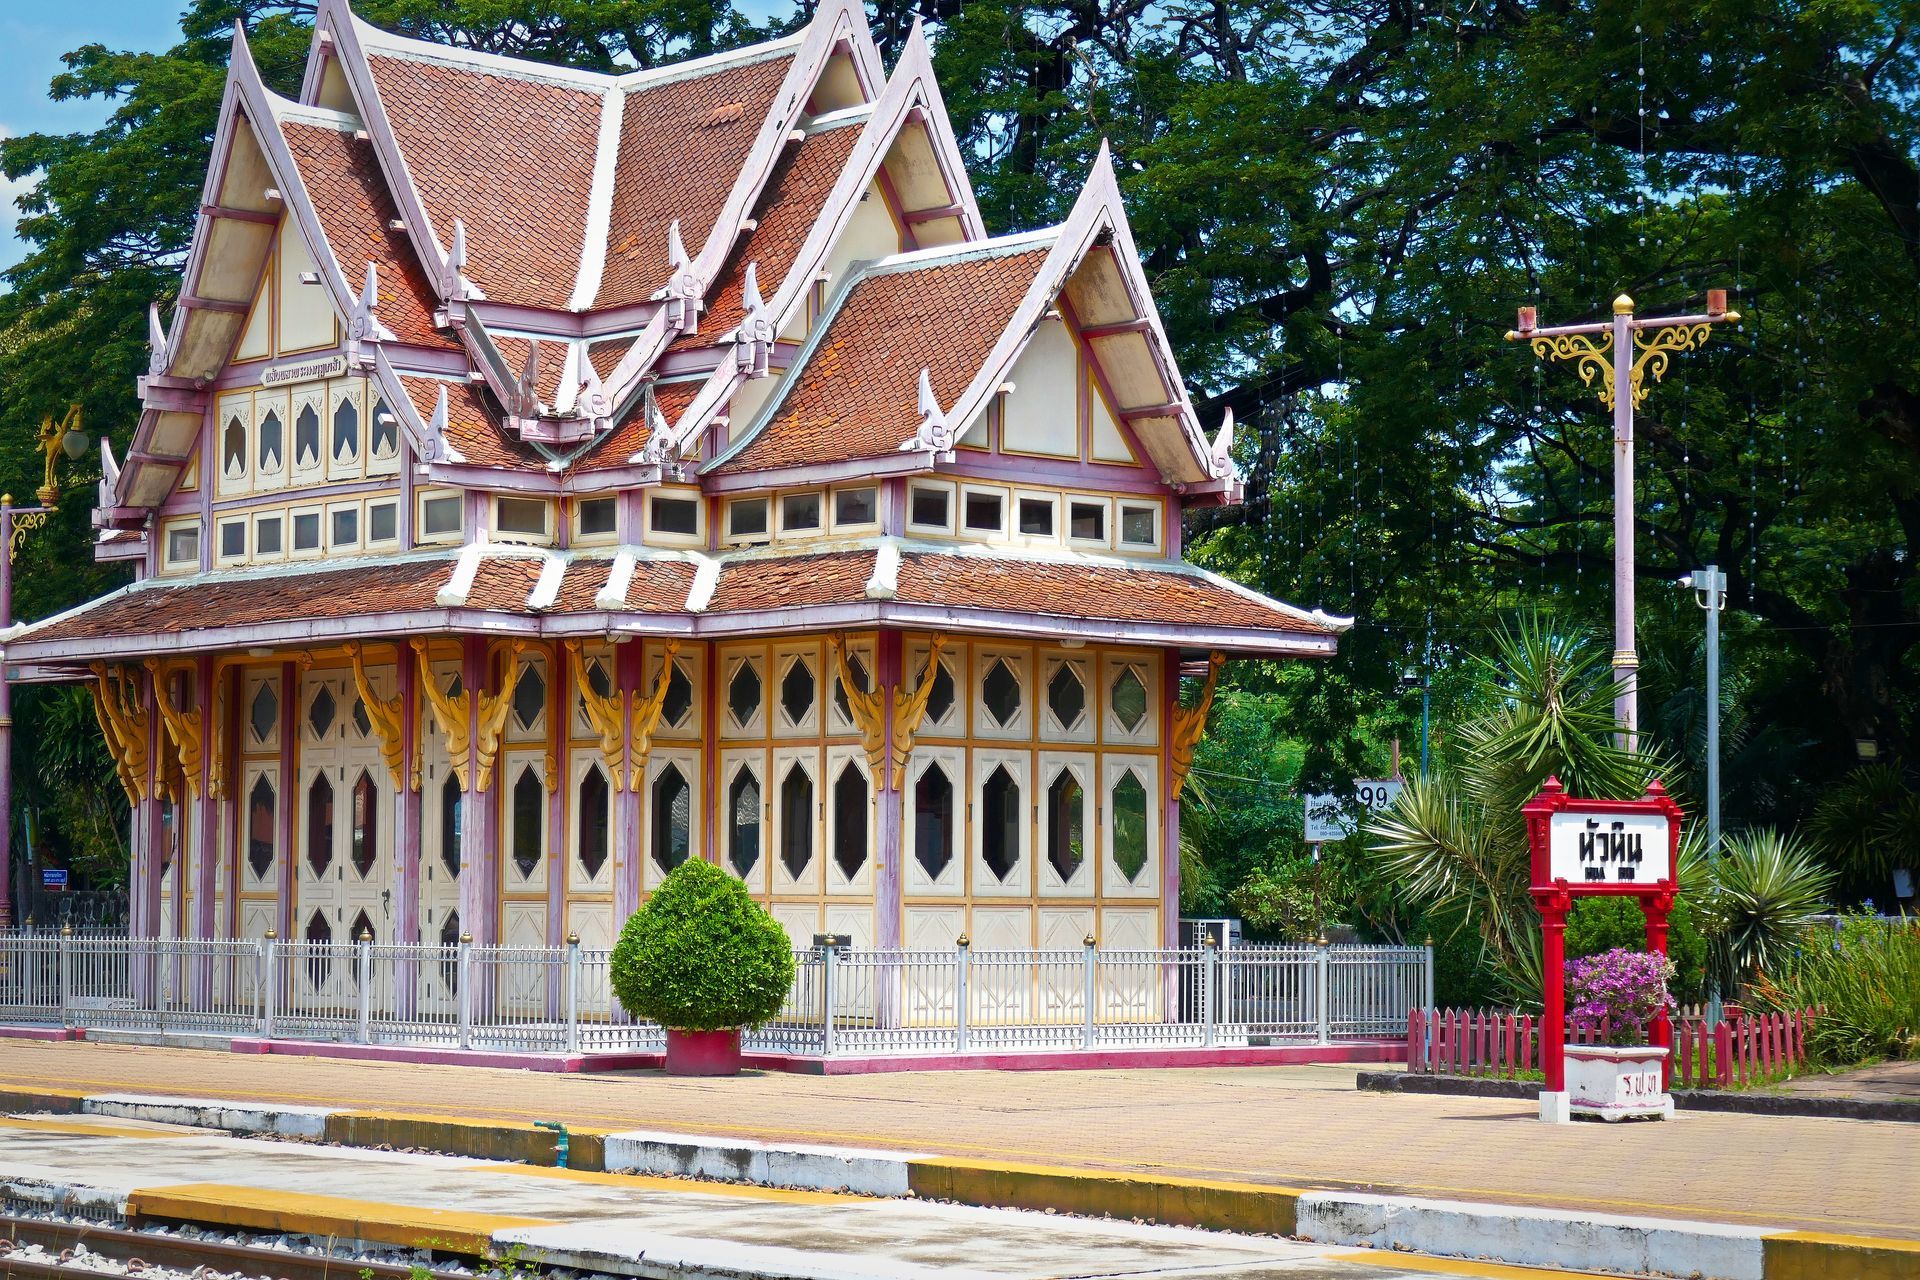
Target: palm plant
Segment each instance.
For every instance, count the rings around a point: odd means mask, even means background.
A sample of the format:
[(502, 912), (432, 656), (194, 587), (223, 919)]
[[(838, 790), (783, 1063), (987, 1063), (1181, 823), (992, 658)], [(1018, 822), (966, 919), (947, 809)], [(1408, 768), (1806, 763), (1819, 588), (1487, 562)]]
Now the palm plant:
[(1538, 918), (1528, 894), (1530, 852), (1520, 807), (1555, 775), (1575, 794), (1599, 798), (1627, 798), (1641, 794), (1666, 763), (1658, 756), (1616, 743), (1613, 703), (1618, 687), (1605, 654), (1586, 638), (1531, 615), (1498, 632), (1492, 657), (1481, 661), (1478, 679), (1489, 710), (1458, 729), (1459, 762), (1408, 784), (1397, 802), (1366, 825), (1370, 856), (1419, 905), (1460, 911), (1477, 927), (1486, 950), (1504, 979), (1517, 989), (1538, 990)]
[(1813, 917), (1824, 908), (1832, 873), (1818, 864), (1811, 849), (1796, 838), (1768, 829), (1757, 829), (1726, 837), (1703, 901), (1716, 962), (1723, 977), (1745, 983), (1779, 968), (1800, 944)]
[(1871, 763), (1858, 766), (1824, 792), (1807, 827), (1808, 837), (1848, 873), (1855, 885), (1872, 894), (1885, 885), (1894, 867), (1920, 865), (1920, 792), (1912, 777), (1896, 763)]

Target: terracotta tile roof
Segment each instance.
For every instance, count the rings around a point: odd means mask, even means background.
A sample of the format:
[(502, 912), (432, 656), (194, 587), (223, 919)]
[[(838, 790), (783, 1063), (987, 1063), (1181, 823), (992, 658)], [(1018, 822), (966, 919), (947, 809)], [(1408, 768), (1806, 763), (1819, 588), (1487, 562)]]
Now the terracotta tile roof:
[[(603, 436), (577, 465), (582, 471), (601, 471), (627, 466), (632, 456), (642, 449), (651, 435), (651, 428), (643, 397), (614, 429)], [(657, 385), (654, 392), (657, 407), (668, 424), (677, 423), (697, 394), (704, 380), (696, 379)]]
[(454, 568), (451, 559), (437, 558), (318, 572), (194, 582), (173, 586), (139, 586), (108, 596), (81, 612), (34, 629), (19, 642), (35, 644), (134, 635), (169, 635), (211, 628), (338, 618), (432, 608), (437, 591), (448, 582)]
[(466, 224), (469, 254), (467, 274), (494, 301), (564, 308), (570, 297), (579, 269), (602, 106), (600, 93), (441, 64), (375, 54), (368, 59), (388, 120), (441, 243), (449, 243), (456, 215)]
[(538, 582), (544, 567), (545, 559), (534, 557), (505, 557), (489, 555), (481, 559), (471, 588), (464, 603), (465, 608), (526, 613), (528, 599)]
[(725, 563), (707, 612), (715, 613), (770, 610), (786, 607), (835, 604), (864, 600), (864, 587), (874, 568), (875, 551), (867, 550), (810, 555), (793, 555), (739, 560)]
[(481, 466), (544, 469), (547, 459), (531, 446), (509, 437), (497, 426), (498, 416), (481, 385), (468, 381), (455, 381), (423, 377), (404, 377), (400, 380), (422, 422), (431, 422), (440, 386), (448, 388), (447, 440), (469, 464)]
[[(567, 344), (564, 340), (543, 341), (540, 346), (540, 367), (537, 379), (537, 393), (540, 400), (550, 407), (554, 404), (558, 393), (560, 380), (567, 358)], [(516, 380), (525, 368), (531, 353), (532, 342), (525, 338), (493, 335), (493, 341)]]
[(1182, 624), (1331, 634), (1334, 629), (1214, 581), (1188, 573), (1087, 562), (1026, 561), (995, 557), (910, 551), (902, 556), (896, 599), (908, 603), (999, 610), (1108, 621)]
[(646, 302), (671, 276), (666, 247), (669, 224), (678, 217), (688, 254), (697, 256), (740, 172), (792, 61), (790, 52), (629, 92), (624, 102), (605, 265), (595, 306), (608, 307)]
[(722, 473), (746, 472), (892, 454), (918, 427), (917, 385), (920, 368), (930, 368), (933, 388), (942, 405), (951, 406), (979, 370), (1047, 256), (1046, 246), (1022, 251), (954, 260), (936, 259), (909, 269), (887, 271), (858, 280), (829, 319), (827, 330), (804, 367), (788, 376), (792, 387), (760, 434), (717, 470)]
[(367, 262), (377, 265), (380, 291), (378, 317), (402, 342), (442, 348), (458, 347), (457, 341), (432, 325), (437, 295), (420, 264), (406, 232), (393, 230), (390, 224), (399, 214), (380, 170), (373, 144), (332, 128), (283, 121), (281, 130), (320, 220), (323, 232), (352, 288), (362, 287)]
[(688, 593), (692, 586), (696, 571), (695, 566), (687, 561), (643, 560), (638, 561), (627, 592), (626, 604), (629, 609), (651, 613), (676, 613), (684, 611)]
[(740, 323), (744, 315), (742, 296), (747, 262), (758, 262), (758, 282), (763, 297), (770, 299), (787, 275), (841, 173), (861, 132), (857, 122), (809, 135), (803, 142), (788, 147), (770, 177), (755, 212), (757, 227), (740, 241), (711, 288), (698, 332), (682, 335), (670, 345), (675, 350), (711, 345)]

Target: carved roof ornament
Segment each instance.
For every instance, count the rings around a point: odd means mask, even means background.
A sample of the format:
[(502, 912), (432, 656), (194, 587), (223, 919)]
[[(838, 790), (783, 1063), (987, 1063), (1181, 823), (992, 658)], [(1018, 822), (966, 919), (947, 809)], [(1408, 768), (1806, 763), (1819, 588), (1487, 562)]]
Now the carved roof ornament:
[(149, 657), (142, 663), (149, 674), (155, 700), (167, 738), (173, 745), (179, 772), (187, 790), (195, 800), (201, 796), (201, 768), (204, 757), (203, 718), (200, 708), (181, 708), (174, 704), (169, 688), (170, 673), (163, 671), (157, 658)]
[(561, 386), (572, 388), (572, 412), (574, 417), (589, 420), (595, 430), (605, 427), (612, 412), (612, 398), (597, 372), (584, 343), (569, 346), (567, 365), (563, 372)]
[(148, 737), (150, 720), (136, 680), (125, 667), (95, 661), (89, 665), (95, 681), (89, 686), (97, 720), (120, 781), (131, 803), (138, 804), (150, 794), (152, 779), (149, 773)]
[(95, 523), (100, 523), (99, 513), (116, 505), (117, 487), (121, 469), (113, 453), (109, 439), (103, 432), (100, 438), (101, 478), (98, 483)]
[(538, 399), (538, 386), (541, 340), (535, 338), (527, 340), (529, 349), (527, 360), (514, 387), (510, 389), (506, 407), (508, 415), (519, 425), (536, 421), (542, 414), (543, 408)]
[(1219, 673), (1227, 660), (1224, 653), (1215, 650), (1209, 656), (1206, 676), (1197, 703), (1191, 707), (1177, 705), (1172, 708), (1170, 730), (1169, 797), (1178, 800), (1192, 767), (1195, 750), (1206, 729), (1208, 716), (1215, 695)]
[(697, 332), (699, 312), (703, 309), (703, 290), (701, 282), (694, 272), (682, 239), (679, 222), (676, 218), (670, 224), (668, 234), (668, 257), (673, 270), (668, 284), (653, 296), (663, 301), (667, 327), (675, 333)]
[(919, 374), (918, 393), (918, 410), (921, 419), (915, 436), (901, 446), (902, 450), (931, 450), (941, 453), (951, 452), (954, 447), (954, 433), (943, 412), (931, 385), (930, 369), (924, 366)]
[(748, 263), (745, 273), (742, 296), (744, 315), (736, 334), (733, 348), (737, 368), (742, 375), (749, 378), (766, 377), (769, 372), (769, 360), (777, 335), (776, 326), (758, 287), (757, 261)]
[(161, 318), (158, 302), (150, 303), (148, 312), (149, 376), (160, 377), (166, 375), (168, 364), (169, 335)]
[(653, 383), (649, 381), (643, 389), (639, 411), (644, 415), (650, 432), (639, 454), (642, 464), (660, 467), (664, 476), (670, 474), (672, 478), (681, 478), (683, 474), (678, 441), (675, 437), (673, 427), (659, 407)]
[(1231, 455), (1235, 425), (1233, 409), (1229, 406), (1224, 409), (1222, 425), (1211, 445), (1210, 459), (1213, 475), (1218, 478), (1225, 478), (1234, 475), (1237, 471)]
[(376, 313), (379, 302), (378, 271), (374, 262), (368, 260), (362, 292), (354, 301), (353, 312), (348, 321), (346, 337), (346, 353), (350, 364), (362, 368), (372, 366), (373, 354), (362, 345), (396, 340), (395, 334), (380, 321)]
[(486, 294), (465, 275), (468, 262), (467, 234), (463, 220), (457, 217), (453, 221), (452, 241), (447, 256), (448, 277), (442, 292), (452, 301), (485, 300)]

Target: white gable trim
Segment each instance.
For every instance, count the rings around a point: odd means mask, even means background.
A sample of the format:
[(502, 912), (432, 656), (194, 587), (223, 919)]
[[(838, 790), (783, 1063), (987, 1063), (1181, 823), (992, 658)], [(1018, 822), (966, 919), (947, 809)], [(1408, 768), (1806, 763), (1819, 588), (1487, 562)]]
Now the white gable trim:
[(606, 260), (615, 175), (626, 95), (616, 87), (604, 92), (579, 270), (568, 306), (573, 311), (588, 310), (599, 290)]

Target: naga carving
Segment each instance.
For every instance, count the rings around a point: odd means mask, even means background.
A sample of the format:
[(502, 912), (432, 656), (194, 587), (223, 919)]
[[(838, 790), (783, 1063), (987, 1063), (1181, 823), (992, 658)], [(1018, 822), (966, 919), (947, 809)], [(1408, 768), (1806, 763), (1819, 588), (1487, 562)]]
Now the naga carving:
[(1178, 800), (1190, 771), (1196, 747), (1205, 732), (1209, 711), (1215, 694), (1218, 676), (1226, 660), (1225, 654), (1216, 651), (1210, 655), (1204, 684), (1198, 702), (1193, 707), (1175, 706), (1171, 713), (1169, 798)]
[[(364, 670), (361, 646), (356, 642), (349, 642), (344, 646), (352, 664), (352, 672), (357, 693), (376, 736), (381, 743), (383, 759), (397, 788), (408, 788), (404, 767), (405, 745), (402, 700), (397, 696), (391, 699), (380, 699), (373, 690)], [(419, 781), (417, 771), (410, 788), (418, 791)]]

